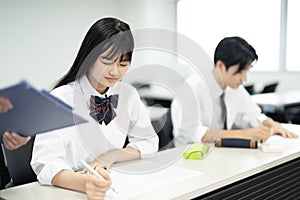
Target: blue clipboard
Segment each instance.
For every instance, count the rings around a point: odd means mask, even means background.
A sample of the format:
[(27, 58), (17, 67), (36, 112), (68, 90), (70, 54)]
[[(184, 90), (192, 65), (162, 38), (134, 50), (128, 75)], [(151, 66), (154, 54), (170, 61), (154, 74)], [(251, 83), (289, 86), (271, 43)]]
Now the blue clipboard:
[(71, 107), (62, 101), (57, 98), (53, 96), (45, 90), (39, 91), (25, 81), (19, 83), (10, 87), (0, 90), (0, 96), (3, 96), (9, 99), (13, 105), (13, 109), (12, 109), (5, 113), (0, 113), (0, 142), (2, 142), (2, 134), (6, 131), (19, 133), (20, 135), (27, 136), (33, 136), (40, 133), (47, 132), (53, 130), (75, 125), (87, 122), (85, 119), (73, 113)]

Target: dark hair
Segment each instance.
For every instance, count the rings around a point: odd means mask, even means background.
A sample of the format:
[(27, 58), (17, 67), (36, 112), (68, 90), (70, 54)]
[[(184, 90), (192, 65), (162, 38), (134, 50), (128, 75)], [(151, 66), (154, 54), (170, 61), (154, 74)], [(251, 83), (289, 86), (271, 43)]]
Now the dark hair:
[(109, 51), (108, 58), (112, 60), (119, 56), (121, 60), (125, 60), (131, 62), (132, 54), (134, 46), (134, 42), (132, 34), (129, 25), (117, 19), (113, 18), (104, 18), (95, 22), (88, 31), (82, 43), (78, 53), (75, 59), (73, 64), (69, 70), (56, 84), (54, 88), (65, 85), (86, 74), (93, 65), (100, 54), (104, 52)]
[(239, 64), (239, 68), (237, 72), (235, 73), (238, 73), (242, 71), (247, 65), (258, 59), (258, 57), (255, 50), (247, 41), (240, 37), (226, 37), (220, 41), (215, 50), (214, 59), (214, 63), (216, 64), (218, 60), (222, 61), (225, 65), (227, 70), (233, 65)]

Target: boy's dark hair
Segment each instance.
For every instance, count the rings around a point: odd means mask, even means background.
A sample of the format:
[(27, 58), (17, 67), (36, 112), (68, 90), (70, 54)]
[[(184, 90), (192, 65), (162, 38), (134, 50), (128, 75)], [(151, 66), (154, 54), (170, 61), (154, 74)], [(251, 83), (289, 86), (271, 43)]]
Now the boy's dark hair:
[(215, 50), (214, 59), (214, 61), (215, 65), (219, 59), (221, 61), (225, 64), (227, 71), (230, 66), (234, 65), (239, 64), (239, 68), (237, 72), (235, 73), (237, 73), (241, 72), (244, 68), (254, 61), (255, 61), (259, 58), (258, 57), (255, 50), (247, 41), (240, 37), (226, 37), (220, 41)]

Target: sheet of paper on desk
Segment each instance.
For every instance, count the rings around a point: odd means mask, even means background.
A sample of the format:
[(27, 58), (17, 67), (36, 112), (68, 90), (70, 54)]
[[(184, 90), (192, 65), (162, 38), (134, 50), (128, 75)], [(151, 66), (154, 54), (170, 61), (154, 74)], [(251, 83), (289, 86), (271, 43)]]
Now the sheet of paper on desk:
[(119, 194), (124, 199), (132, 198), (138, 195), (154, 189), (159, 188), (166, 185), (171, 185), (189, 178), (201, 175), (203, 173), (194, 171), (176, 167), (170, 166), (171, 167), (164, 168), (158, 171), (151, 173), (135, 174), (131, 174), (123, 172), (112, 170), (110, 175), (112, 179), (113, 184), (112, 184)]
[[(300, 143), (300, 137), (296, 138), (285, 138), (279, 135), (274, 135), (270, 137), (261, 147), (264, 147), (264, 149), (262, 148), (260, 149), (264, 152), (275, 153), (280, 153), (291, 150), (293, 146), (298, 146)], [(288, 130), (296, 134), (300, 135), (300, 125), (288, 124), (282, 124), (283, 127)]]

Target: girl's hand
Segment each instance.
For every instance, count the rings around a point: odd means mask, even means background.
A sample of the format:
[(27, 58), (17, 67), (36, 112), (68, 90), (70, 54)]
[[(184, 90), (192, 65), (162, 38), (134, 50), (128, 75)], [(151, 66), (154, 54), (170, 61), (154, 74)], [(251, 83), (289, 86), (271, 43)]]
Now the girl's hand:
[(105, 180), (101, 180), (95, 176), (94, 175), (86, 174), (85, 185), (85, 192), (89, 200), (101, 200), (105, 198), (106, 193), (109, 189), (112, 182), (111, 179), (106, 171), (102, 168), (103, 169), (99, 169), (98, 172), (104, 179)]

